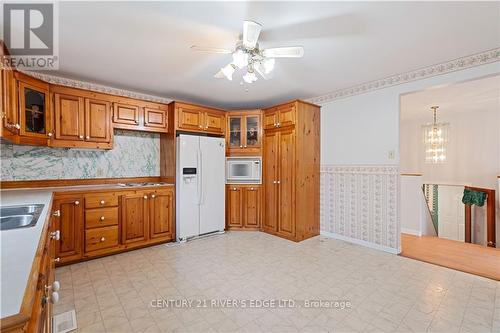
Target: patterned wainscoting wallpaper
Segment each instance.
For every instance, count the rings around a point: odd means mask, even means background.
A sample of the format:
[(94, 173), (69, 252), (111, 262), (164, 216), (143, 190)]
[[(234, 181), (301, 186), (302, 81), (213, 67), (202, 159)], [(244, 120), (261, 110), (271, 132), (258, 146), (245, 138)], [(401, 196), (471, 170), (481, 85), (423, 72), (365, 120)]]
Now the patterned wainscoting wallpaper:
[(5, 142), (0, 142), (1, 164), (0, 168), (1, 174), (1, 179), (5, 181), (12, 180), (68, 179), (85, 178), (106, 178), (127, 177), (160, 176), (160, 134), (115, 130), (114, 141), (114, 148), (110, 150), (100, 150), (55, 148), (15, 145)]
[(321, 226), (321, 233), (330, 234), (369, 245), (396, 253), (400, 247), (399, 233), (400, 234), (398, 197), (399, 193), (399, 170), (397, 166), (334, 166), (322, 165), (321, 170), (321, 202), (320, 206)]

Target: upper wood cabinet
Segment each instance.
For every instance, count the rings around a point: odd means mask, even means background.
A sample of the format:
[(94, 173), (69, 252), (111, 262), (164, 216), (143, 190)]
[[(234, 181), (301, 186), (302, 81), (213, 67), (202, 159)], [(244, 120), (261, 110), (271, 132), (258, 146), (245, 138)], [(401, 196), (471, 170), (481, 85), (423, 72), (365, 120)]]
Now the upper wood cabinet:
[(222, 135), (225, 133), (225, 125), (226, 113), (223, 111), (186, 103), (175, 102), (170, 104), (175, 113), (176, 124), (176, 129), (181, 131), (200, 132), (204, 132)]
[(21, 73), (5, 68), (2, 71), (2, 115), (3, 121), (1, 135), (5, 138), (17, 144), (42, 145), (46, 145), (52, 130), (52, 125), (51, 121), (52, 115), (49, 96), (49, 84)]
[(280, 106), (265, 110), (265, 118), (269, 116), (269, 124), (275, 119), (276, 123), (264, 132), (263, 155), (264, 217), (262, 230), (295, 241), (299, 241), (319, 234), (319, 198), (320, 134), (320, 107), (300, 100)]
[(82, 95), (79, 90), (62, 87), (54, 87), (52, 90), (53, 102), (55, 133), (50, 135), (49, 146), (60, 147), (68, 147), (91, 148), (112, 149), (112, 136), (113, 136), (111, 120), (111, 103), (97, 97)]
[(107, 143), (111, 142), (112, 132), (110, 102), (95, 99), (85, 98), (85, 140), (89, 142), (100, 142)]
[[(113, 103), (113, 124), (122, 124), (126, 125), (139, 126), (139, 106), (119, 103)], [(115, 126), (118, 127), (120, 126)]]
[(114, 128), (119, 128), (124, 129), (166, 133), (169, 131), (168, 125), (168, 106), (163, 104), (134, 100), (125, 100), (113, 103), (113, 124)]
[(269, 108), (264, 110), (264, 129), (271, 129), (284, 127), (291, 126), (295, 124), (297, 102), (291, 102), (278, 106)]
[(227, 116), (227, 130), (226, 134), (227, 144), (227, 150), (229, 155), (261, 155), (262, 125), (262, 114), (261, 110), (250, 110), (248, 111), (229, 112)]

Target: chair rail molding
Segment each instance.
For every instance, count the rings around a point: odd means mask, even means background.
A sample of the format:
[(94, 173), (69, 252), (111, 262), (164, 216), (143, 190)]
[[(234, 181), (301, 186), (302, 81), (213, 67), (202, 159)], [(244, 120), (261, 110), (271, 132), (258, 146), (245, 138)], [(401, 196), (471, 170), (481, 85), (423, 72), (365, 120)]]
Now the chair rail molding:
[(323, 235), (341, 239), (393, 253), (400, 253), (400, 237), (399, 186), (399, 167), (394, 165), (345, 166), (321, 165), (320, 229)]
[(25, 74), (49, 83), (73, 88), (77, 88), (96, 92), (142, 100), (167, 104), (173, 101), (172, 99), (156, 96), (145, 94), (123, 89), (111, 87), (99, 84), (83, 81), (61, 77), (48, 74), (31, 71), (21, 71)]
[(500, 61), (500, 48), (490, 50), (448, 61), (422, 68), (376, 80), (363, 83), (350, 87), (341, 89), (319, 96), (306, 99), (306, 101), (316, 104), (325, 104), (335, 100), (369, 92), (397, 85), (444, 74), (481, 65)]

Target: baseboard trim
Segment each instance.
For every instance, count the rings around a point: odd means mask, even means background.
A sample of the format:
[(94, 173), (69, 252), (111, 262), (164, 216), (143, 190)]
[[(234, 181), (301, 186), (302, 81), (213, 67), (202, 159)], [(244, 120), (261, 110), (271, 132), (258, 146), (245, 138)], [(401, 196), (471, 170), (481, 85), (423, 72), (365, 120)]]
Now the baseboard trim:
[(401, 252), (400, 250), (384, 246), (361, 240), (352, 238), (334, 233), (323, 231), (321, 231), (320, 235), (352, 243), (370, 248), (386, 252), (393, 254), (398, 254)]
[(409, 234), (412, 235), (420, 237), (422, 236), (422, 233), (417, 230), (405, 228), (401, 228), (401, 233)]

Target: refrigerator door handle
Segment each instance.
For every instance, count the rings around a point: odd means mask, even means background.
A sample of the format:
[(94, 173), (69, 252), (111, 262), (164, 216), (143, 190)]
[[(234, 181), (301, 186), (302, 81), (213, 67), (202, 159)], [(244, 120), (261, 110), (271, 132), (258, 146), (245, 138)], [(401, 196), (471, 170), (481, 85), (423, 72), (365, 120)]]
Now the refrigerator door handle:
[(200, 176), (201, 190), (199, 195), (200, 199), (200, 205), (203, 204), (204, 200), (204, 193), (203, 174), (203, 152), (200, 148), (200, 160), (199, 164), (200, 168)]
[(197, 191), (198, 201), (198, 205), (201, 205), (201, 192), (202, 188), (201, 177), (201, 150), (199, 150), (198, 149), (196, 159), (197, 157)]

